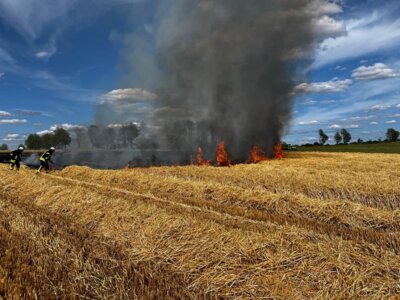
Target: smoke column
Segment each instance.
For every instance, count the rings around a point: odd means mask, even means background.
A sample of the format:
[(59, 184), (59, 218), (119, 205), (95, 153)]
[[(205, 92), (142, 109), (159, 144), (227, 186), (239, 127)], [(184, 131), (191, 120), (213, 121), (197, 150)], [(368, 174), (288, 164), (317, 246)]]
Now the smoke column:
[(304, 0), (202, 0), (174, 0), (164, 2), (160, 10), (161, 20), (157, 34), (157, 39), (159, 54), (158, 61), (162, 74), (154, 86), (162, 102), (162, 107), (155, 112), (155, 119), (163, 128), (161, 134), (168, 138), (170, 147), (195, 149), (199, 145), (204, 147), (209, 153), (214, 152), (218, 141), (224, 141), (234, 159), (246, 159), (251, 146), (256, 144), (265, 149), (271, 154), (274, 146), (280, 139), (291, 116), (293, 81), (298, 63), (312, 52), (313, 40), (311, 4), (316, 1)]

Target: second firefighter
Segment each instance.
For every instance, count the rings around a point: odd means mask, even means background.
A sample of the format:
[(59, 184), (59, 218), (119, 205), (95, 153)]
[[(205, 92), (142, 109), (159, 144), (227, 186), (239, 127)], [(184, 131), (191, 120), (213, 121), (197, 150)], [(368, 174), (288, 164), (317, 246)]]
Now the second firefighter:
[(49, 170), (49, 162), (52, 162), (51, 157), (55, 151), (55, 149), (56, 148), (52, 147), (50, 149), (41, 155), (40, 160), (40, 166), (36, 173), (40, 173), (43, 168), (45, 168), (47, 174)]

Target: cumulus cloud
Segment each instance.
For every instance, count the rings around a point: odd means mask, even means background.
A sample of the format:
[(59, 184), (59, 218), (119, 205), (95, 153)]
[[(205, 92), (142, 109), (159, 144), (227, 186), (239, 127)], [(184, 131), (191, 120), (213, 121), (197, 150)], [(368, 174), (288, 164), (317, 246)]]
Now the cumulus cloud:
[(26, 137), (25, 135), (15, 134), (7, 134), (5, 138), (3, 138), (3, 141), (20, 141), (25, 139)]
[(132, 103), (148, 101), (157, 100), (157, 95), (149, 91), (143, 89), (137, 88), (127, 88), (125, 89), (119, 89), (113, 90), (101, 96), (101, 103)]
[(27, 120), (25, 119), (2, 119), (4, 120), (0, 120), (0, 124), (22, 124), (27, 123)]
[(386, 118), (396, 118), (400, 117), (400, 114), (388, 114), (390, 115), (385, 115)]
[(382, 63), (377, 63), (371, 66), (361, 66), (357, 69), (353, 70), (352, 77), (358, 80), (372, 80), (389, 78), (398, 77), (399, 73), (393, 69), (389, 68), (389, 67)]
[(344, 23), (345, 22), (335, 20), (335, 19), (327, 15), (325, 15), (320, 18), (315, 20), (314, 21), (314, 30), (316, 34), (316, 36), (320, 38), (322, 40), (328, 38), (334, 38), (342, 35), (346, 33), (346, 27)]
[(350, 118), (350, 120), (355, 121), (365, 121), (375, 118), (375, 115), (370, 115), (366, 116), (355, 116)]
[(312, 125), (317, 124), (320, 122), (316, 120), (311, 120), (313, 121), (302, 121), (297, 124), (302, 125)]
[(58, 128), (61, 128), (68, 131), (74, 131), (72, 130), (82, 129), (86, 128), (86, 127), (79, 125), (65, 123), (63, 124), (57, 124), (51, 125), (49, 129), (44, 130), (40, 131), (37, 132), (38, 135), (42, 135), (52, 133)]
[(334, 125), (329, 126), (329, 128), (336, 129), (343, 127), (337, 124), (332, 124)]
[(375, 121), (373, 121), (369, 123), (371, 124), (369, 125), (378, 125), (379, 123)]
[(10, 113), (6, 111), (1, 111), (0, 109), (0, 117), (4, 117), (11, 116), (11, 113)]
[(371, 107), (370, 107), (369, 111), (381, 111), (386, 110), (392, 107), (390, 106), (392, 105), (384, 105), (378, 104), (380, 105), (375, 105)]
[(81, 129), (85, 128), (84, 126), (71, 124), (67, 123), (63, 123), (65, 124), (55, 124), (51, 126), (50, 127), (50, 131), (54, 131), (58, 128), (61, 128), (68, 131), (69, 130)]
[(44, 131), (39, 131), (35, 133), (39, 135), (41, 136), (41, 135), (54, 133), (54, 131), (52, 130), (42, 130)]
[(397, 123), (396, 120), (391, 120), (384, 123), (388, 124), (393, 124)]
[(335, 78), (331, 80), (324, 82), (304, 83), (300, 84), (295, 87), (295, 92), (298, 93), (331, 93), (342, 92), (349, 88), (351, 84), (352, 86), (353, 81), (349, 79), (341, 80)]
[(311, 13), (318, 15), (332, 15), (337, 14), (343, 12), (343, 9), (340, 4), (336, 1), (335, 1), (316, 0), (316, 1), (311, 2), (308, 8)]
[(358, 128), (361, 127), (357, 124), (352, 124), (346, 127), (354, 129), (356, 128)]

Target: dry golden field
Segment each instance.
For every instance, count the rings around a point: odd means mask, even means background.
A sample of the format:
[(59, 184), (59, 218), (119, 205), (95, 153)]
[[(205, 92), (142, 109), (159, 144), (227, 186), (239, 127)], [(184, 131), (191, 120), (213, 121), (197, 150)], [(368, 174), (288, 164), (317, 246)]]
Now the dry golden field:
[(8, 171), (7, 166), (0, 166), (0, 299), (278, 299), (400, 299), (400, 154), (295, 153), (282, 160), (274, 160), (252, 165), (239, 165), (227, 168), (187, 166), (183, 167), (160, 167), (114, 171), (93, 170), (85, 167), (70, 167), (62, 171), (35, 176), (34, 171), (24, 168), (19, 173)]

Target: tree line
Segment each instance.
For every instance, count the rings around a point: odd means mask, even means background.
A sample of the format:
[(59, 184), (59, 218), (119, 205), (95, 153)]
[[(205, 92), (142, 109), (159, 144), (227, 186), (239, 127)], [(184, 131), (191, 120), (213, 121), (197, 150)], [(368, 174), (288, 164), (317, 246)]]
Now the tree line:
[(71, 143), (71, 138), (69, 132), (62, 128), (58, 128), (52, 133), (47, 133), (42, 135), (34, 134), (30, 134), (25, 141), (25, 144), (28, 149), (46, 149), (52, 147), (60, 147), (64, 148)]
[[(350, 133), (347, 129), (343, 129), (341, 130), (336, 132), (334, 136), (334, 139), (337, 145), (342, 143), (346, 145), (349, 144), (352, 139), (352, 137)], [(388, 128), (386, 134), (386, 141), (393, 142), (397, 141), (399, 138), (400, 133), (396, 130), (393, 128)], [(324, 145), (325, 145), (328, 140), (329, 140), (329, 136), (322, 130), (324, 129), (319, 129), (319, 144)], [(363, 140), (359, 139), (356, 141), (359, 143), (363, 143)]]
[(134, 148), (134, 143), (135, 139), (139, 136), (140, 130), (138, 126), (132, 123), (116, 127), (103, 127), (95, 125), (88, 126), (88, 133), (90, 141), (93, 147), (99, 149), (109, 149), (107, 150), (119, 149)]

